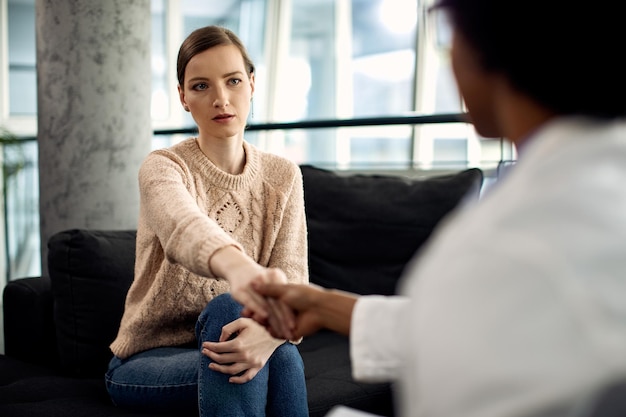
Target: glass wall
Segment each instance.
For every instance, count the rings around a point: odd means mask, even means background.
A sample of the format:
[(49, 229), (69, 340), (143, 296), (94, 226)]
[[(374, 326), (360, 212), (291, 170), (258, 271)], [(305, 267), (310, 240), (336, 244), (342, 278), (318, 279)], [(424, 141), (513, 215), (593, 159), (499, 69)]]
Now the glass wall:
[[(37, 159), (37, 146), (35, 140), (22, 140), (21, 142), (8, 144), (0, 147), (2, 199), (0, 210), (2, 214), (2, 230), (0, 247), (4, 251), (0, 256), (0, 279), (40, 274), (39, 245), (38, 180)], [(10, 128), (11, 133), (20, 136), (28, 136), (36, 132), (37, 95), (35, 27), (35, 0), (6, 0), (0, 2), (0, 83), (0, 135), (9, 136), (4, 129)]]
[[(256, 65), (256, 87), (249, 124), (254, 125), (275, 122), (292, 122), (312, 120), (355, 119), (426, 114), (460, 114), (464, 109), (453, 79), (445, 48), (427, 32), (424, 16), (430, 0), (225, 0), (218, 2), (202, 2), (195, 0), (152, 0), (152, 98), (151, 111), (154, 129), (194, 129), (194, 121), (181, 107), (178, 97), (175, 65), (179, 45), (192, 30), (212, 23), (228, 27), (241, 37)], [(297, 162), (337, 169), (379, 170), (447, 170), (478, 166), (487, 171), (496, 168), (501, 161), (515, 159), (515, 150), (506, 142), (481, 140), (470, 125), (463, 123), (438, 123), (420, 126), (407, 125), (253, 131), (247, 132), (246, 139), (263, 149), (285, 156)], [(22, 137), (36, 137), (36, 79), (35, 0), (0, 0), (0, 124)], [(33, 179), (14, 177), (14, 190), (4, 194), (10, 198), (4, 218), (9, 220), (7, 245), (11, 257), (16, 257), (37, 226), (37, 185)], [(164, 147), (183, 139), (186, 135), (154, 136), (153, 148)], [(26, 146), (36, 178), (36, 141)]]
[(38, 162), (36, 141), (22, 141), (22, 144), (15, 144), (4, 146), (1, 150), (0, 159), (3, 163), (3, 179), (2, 184), (5, 216), (3, 220), (5, 253), (3, 257), (10, 261), (6, 263), (8, 277), (29, 276), (36, 276), (40, 274), (39, 242), (39, 217), (38, 194), (39, 182), (37, 166)]
[[(250, 119), (251, 124), (310, 120), (359, 118), (416, 114), (459, 113), (464, 111), (451, 72), (447, 55), (427, 33), (424, 16), (429, 1), (405, 0), (226, 0), (219, 2), (200, 2), (193, 0), (152, 0), (152, 114), (154, 129), (193, 128), (193, 119), (180, 106), (176, 86), (175, 63), (178, 46), (192, 30), (210, 23), (229, 27), (241, 37), (257, 67), (255, 96)], [(250, 141), (262, 148), (288, 157), (300, 163), (310, 163), (345, 169), (373, 167), (433, 169), (457, 166), (493, 166), (502, 156), (499, 144), (481, 140), (469, 125), (455, 123), (420, 127), (400, 126), (380, 128), (290, 131), (250, 135)], [(6, 11), (7, 30), (5, 35), (8, 63), (0, 63), (0, 75), (5, 73), (8, 109), (0, 113), (0, 125), (17, 129), (16, 134), (36, 135), (36, 82), (34, 8), (35, 0), (0, 0)], [(179, 137), (155, 137), (154, 148), (164, 147), (180, 139)]]
[(170, 118), (171, 114), (170, 110), (172, 97), (169, 90), (170, 85), (169, 80), (170, 74), (168, 66), (167, 17), (167, 4), (166, 0), (151, 0), (152, 9), (151, 16), (151, 56), (152, 78), (152, 89), (151, 112), (152, 118), (155, 122), (162, 121), (166, 121)]
[[(191, 116), (182, 110), (177, 97), (174, 64), (178, 45), (193, 29), (209, 24), (225, 25), (240, 35), (257, 67), (255, 96), (250, 119), (251, 124), (332, 119), (344, 119), (419, 114), (462, 113), (464, 109), (453, 79), (445, 49), (427, 33), (424, 16), (428, 3), (415, 0), (233, 0), (221, 2), (219, 6), (190, 0), (153, 0), (153, 97), (154, 126), (162, 129), (195, 126)], [(500, 143), (481, 140), (465, 122), (422, 126), (394, 126), (323, 130), (319, 129), (277, 131), (249, 134), (246, 139), (264, 149), (287, 157), (299, 163), (307, 163), (339, 169), (446, 169), (470, 166), (495, 167), (503, 155)], [(170, 137), (155, 137), (154, 148), (163, 147), (182, 139), (181, 135)]]
[[(342, 1), (322, 0), (292, 0), (288, 26), (285, 31), (286, 44), (283, 48), (287, 54), (281, 61), (279, 81), (274, 86), (275, 100), (271, 120), (282, 121), (369, 117), (407, 114), (414, 110), (414, 82), (416, 55), (417, 0), (346, 0)], [(296, 131), (285, 133), (276, 132), (268, 141), (274, 145), (283, 144), (283, 152), (290, 157), (307, 163), (344, 168), (365, 164), (386, 165), (406, 167), (411, 159), (412, 128), (406, 126), (380, 129), (340, 129), (332, 131)]]
[(8, 103), (8, 112), (10, 116), (36, 116), (36, 91), (37, 87), (36, 76), (35, 15), (35, 0), (9, 0), (7, 9), (8, 35), (8, 88), (9, 92)]

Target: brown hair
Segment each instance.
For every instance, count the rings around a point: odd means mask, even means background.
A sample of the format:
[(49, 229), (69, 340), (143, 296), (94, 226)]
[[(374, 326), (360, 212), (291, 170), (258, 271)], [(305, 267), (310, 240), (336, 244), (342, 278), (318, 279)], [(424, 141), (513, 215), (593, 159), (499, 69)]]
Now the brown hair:
[(207, 26), (195, 30), (184, 40), (179, 50), (177, 62), (177, 76), (179, 85), (183, 87), (186, 67), (190, 60), (196, 55), (215, 46), (234, 45), (240, 50), (246, 68), (250, 77), (254, 72), (254, 65), (248, 54), (246, 49), (242, 42), (235, 33), (228, 29), (217, 26)]

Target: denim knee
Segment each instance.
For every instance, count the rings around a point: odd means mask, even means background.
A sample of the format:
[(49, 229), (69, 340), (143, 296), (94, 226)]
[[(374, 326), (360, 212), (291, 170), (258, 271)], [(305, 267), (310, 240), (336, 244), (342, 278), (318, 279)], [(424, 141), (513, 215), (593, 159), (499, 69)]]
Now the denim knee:
[[(276, 416), (303, 417), (308, 417), (309, 413), (308, 406), (308, 401), (304, 368), (304, 363), (297, 347), (288, 342), (286, 342), (276, 349), (273, 354), (268, 363), (269, 368), (268, 389), (267, 415)], [(288, 403), (288, 409), (284, 408)]]
[(199, 316), (196, 325), (195, 333), (199, 345), (204, 341), (218, 341), (220, 336), (222, 327), (241, 317), (242, 306), (234, 300), (228, 292), (220, 295), (209, 301), (204, 309)]
[(105, 384), (110, 397), (113, 403), (119, 406), (132, 409), (155, 412), (171, 412), (183, 410), (197, 410), (197, 391), (198, 365), (200, 354), (196, 349), (170, 347), (153, 349), (136, 354), (125, 360), (114, 356), (111, 360), (105, 376)]

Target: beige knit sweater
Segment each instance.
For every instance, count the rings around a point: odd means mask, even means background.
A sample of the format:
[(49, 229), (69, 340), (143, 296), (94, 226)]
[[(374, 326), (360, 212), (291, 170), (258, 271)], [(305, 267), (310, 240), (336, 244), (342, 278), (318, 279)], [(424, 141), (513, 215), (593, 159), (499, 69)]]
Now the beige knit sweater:
[(229, 291), (229, 283), (224, 279), (213, 276), (208, 266), (210, 257), (219, 249), (229, 245), (237, 246), (261, 265), (282, 268), (290, 282), (308, 283), (307, 242), (302, 177), (298, 166), (288, 160), (259, 150), (244, 141), (246, 163), (242, 174), (232, 175), (221, 171), (203, 154), (193, 137), (169, 148), (154, 151), (146, 158), (139, 171), (140, 205), (134, 281), (129, 289), (118, 335), (109, 348), (117, 357), (126, 358), (135, 353), (156, 347), (181, 345), (195, 341), (194, 327), (199, 314), (213, 297)]

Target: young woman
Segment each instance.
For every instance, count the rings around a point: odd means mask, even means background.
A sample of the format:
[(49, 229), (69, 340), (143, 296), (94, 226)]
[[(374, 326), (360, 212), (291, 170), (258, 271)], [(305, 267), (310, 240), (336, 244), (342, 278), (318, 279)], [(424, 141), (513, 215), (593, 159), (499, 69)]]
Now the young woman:
[(113, 355), (105, 381), (112, 400), (116, 405), (149, 411), (176, 411), (199, 409), (200, 416), (308, 416), (308, 411), (302, 359), (294, 343), (272, 337), (265, 328), (250, 319), (240, 317), (241, 303), (266, 303), (250, 289), (249, 283), (255, 278), (263, 281), (308, 283), (307, 249), (302, 177), (297, 165), (280, 157), (262, 152), (244, 140), (244, 132), (254, 92), (254, 66), (239, 38), (226, 28), (210, 26), (193, 31), (180, 47), (177, 66), (180, 100), (185, 110), (191, 113), (198, 127), (198, 135), (166, 149), (153, 151), (145, 160), (139, 172), (141, 202), (137, 238), (135, 279), (129, 291), (118, 335), (111, 345)]

